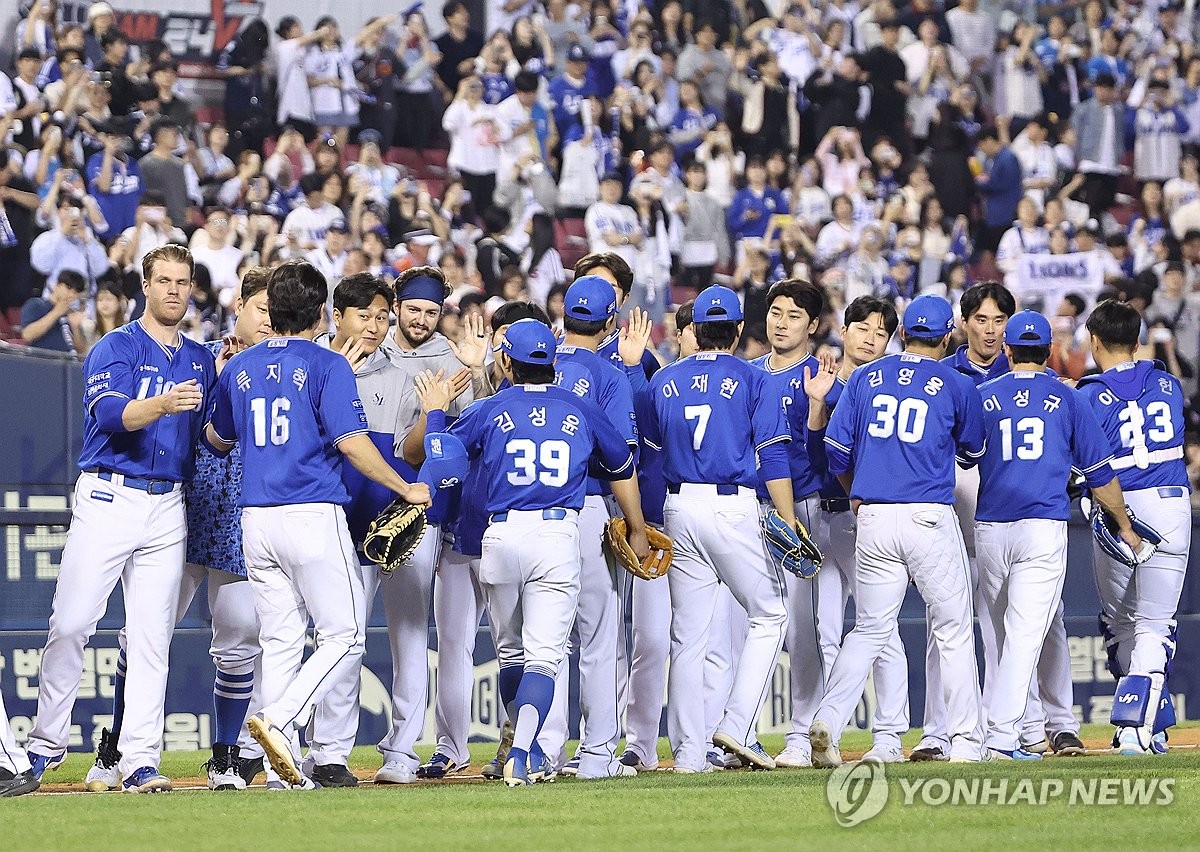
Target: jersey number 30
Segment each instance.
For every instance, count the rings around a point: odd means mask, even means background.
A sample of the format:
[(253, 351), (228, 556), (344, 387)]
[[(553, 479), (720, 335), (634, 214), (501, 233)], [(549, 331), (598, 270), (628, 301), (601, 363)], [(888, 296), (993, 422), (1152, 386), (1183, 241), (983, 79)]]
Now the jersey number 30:
[(528, 485), (538, 481), (549, 487), (561, 487), (567, 484), (570, 464), (570, 445), (564, 440), (548, 440), (538, 443), (528, 439), (513, 439), (506, 443), (506, 452), (513, 461), (514, 469), (508, 472), (507, 479), (510, 484), (516, 486)]
[(875, 438), (886, 439), (895, 434), (903, 443), (918, 443), (923, 436), (928, 414), (928, 405), (924, 400), (917, 398), (908, 398), (900, 400), (889, 394), (877, 394), (871, 402), (875, 412), (875, 418), (867, 427), (868, 434)]

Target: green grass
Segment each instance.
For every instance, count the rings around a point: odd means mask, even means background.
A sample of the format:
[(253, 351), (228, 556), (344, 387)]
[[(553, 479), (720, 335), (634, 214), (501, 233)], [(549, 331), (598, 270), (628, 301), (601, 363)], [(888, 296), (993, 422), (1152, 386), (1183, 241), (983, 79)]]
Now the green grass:
[[(849, 830), (838, 827), (825, 798), (826, 771), (728, 772), (696, 777), (657, 773), (621, 781), (581, 782), (569, 779), (521, 790), (508, 790), (498, 783), (430, 784), (286, 794), (182, 792), (156, 796), (105, 794), (29, 796), (0, 803), (0, 849), (330, 850), (435, 846), (444, 850), (675, 849), (790, 849), (802, 847), (885, 850), (1054, 848), (1111, 850), (1117, 844), (1190, 846), (1200, 827), (1200, 749), (1179, 749), (1164, 757), (1124, 758), (1110, 756), (980, 765), (908, 764), (889, 766), (890, 800), (879, 817)], [(1041, 779), (1170, 777), (1176, 779), (1172, 805), (1139, 807), (1068, 805), (1064, 799), (1044, 806), (904, 806), (899, 779), (938, 778)], [(169, 752), (164, 757), (164, 773), (177, 778), (196, 776), (206, 754)], [(45, 780), (55, 784), (81, 781), (91, 761), (84, 755), (75, 755)], [(381, 761), (373, 748), (359, 748), (351, 758), (354, 768), (375, 769)], [(842, 740), (847, 751), (868, 747), (867, 736), (856, 732)], [(480, 743), (471, 750), (477, 763), (491, 758), (495, 747)], [(1102, 726), (1089, 726), (1083, 737), (1105, 735)], [(778, 736), (763, 743), (773, 752), (782, 745)]]

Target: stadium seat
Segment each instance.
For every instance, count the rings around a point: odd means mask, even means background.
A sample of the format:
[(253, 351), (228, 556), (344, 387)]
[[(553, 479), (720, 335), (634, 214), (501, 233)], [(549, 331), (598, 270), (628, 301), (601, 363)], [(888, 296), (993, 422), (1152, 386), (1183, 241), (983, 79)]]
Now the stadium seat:
[(571, 268), (587, 253), (588, 249), (584, 220), (576, 218), (554, 220), (556, 246), (561, 256), (564, 267)]

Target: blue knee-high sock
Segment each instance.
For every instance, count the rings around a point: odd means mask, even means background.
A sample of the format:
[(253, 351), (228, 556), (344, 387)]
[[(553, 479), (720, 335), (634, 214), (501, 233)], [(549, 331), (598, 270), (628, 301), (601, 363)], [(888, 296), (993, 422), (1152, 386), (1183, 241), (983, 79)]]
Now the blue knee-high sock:
[(237, 745), (241, 729), (246, 719), (250, 702), (254, 676), (252, 671), (242, 674), (227, 673), (217, 670), (214, 687), (215, 731), (214, 742), (229, 745)]
[(1152, 729), (1154, 734), (1160, 733), (1175, 725), (1177, 720), (1170, 694), (1164, 686), (1156, 713)]
[(523, 675), (523, 667), (520, 663), (516, 665), (502, 666), (499, 671), (499, 692), (508, 720), (515, 725), (516, 721), (516, 703), (518, 691)]
[(114, 679), (114, 691), (113, 722), (110, 730), (114, 742), (118, 741), (122, 727), (125, 704), (126, 663), (126, 651), (122, 648), (119, 652)]
[(528, 754), (549, 712), (554, 694), (554, 675), (538, 669), (524, 671), (516, 697), (516, 712), (514, 741), (509, 759), (515, 758), (519, 761), (528, 760)]

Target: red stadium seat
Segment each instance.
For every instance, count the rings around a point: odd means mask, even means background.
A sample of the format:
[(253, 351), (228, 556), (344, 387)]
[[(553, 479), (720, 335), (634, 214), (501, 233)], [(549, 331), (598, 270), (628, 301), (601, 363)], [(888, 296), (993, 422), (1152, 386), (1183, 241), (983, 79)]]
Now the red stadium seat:
[(588, 253), (588, 246), (585, 227), (583, 219), (559, 219), (554, 222), (556, 241), (556, 246), (561, 256), (564, 267), (572, 268), (578, 260)]

